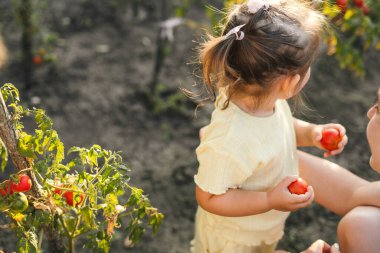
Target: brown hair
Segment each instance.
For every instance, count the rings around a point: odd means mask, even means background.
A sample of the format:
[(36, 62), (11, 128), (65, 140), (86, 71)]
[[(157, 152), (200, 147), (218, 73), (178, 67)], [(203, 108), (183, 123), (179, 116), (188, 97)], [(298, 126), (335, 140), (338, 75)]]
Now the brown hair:
[[(325, 22), (325, 18), (320, 12), (315, 10), (309, 1), (295, 0), (288, 0), (260, 8), (256, 13), (250, 13), (246, 4), (235, 6), (228, 14), (221, 37), (208, 36), (208, 40), (200, 45), (199, 58), (203, 68), (203, 77), (206, 89), (210, 95), (209, 99), (214, 102), (216, 98), (215, 92), (220, 88), (225, 88), (227, 99), (223, 107), (226, 108), (232, 95), (236, 92), (243, 90), (249, 86), (257, 106), (263, 98), (269, 95), (274, 81), (282, 75), (291, 75), (300, 74), (302, 78), (317, 56)], [(243, 40), (236, 40), (236, 35), (225, 36), (232, 28), (245, 24), (239, 31), (244, 33)]]

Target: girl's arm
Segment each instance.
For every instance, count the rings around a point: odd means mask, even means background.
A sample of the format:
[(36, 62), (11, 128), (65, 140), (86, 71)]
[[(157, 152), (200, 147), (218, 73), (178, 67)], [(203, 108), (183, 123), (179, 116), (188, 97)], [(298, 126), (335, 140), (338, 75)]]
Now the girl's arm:
[(313, 131), (316, 126), (316, 125), (305, 121), (294, 118), (294, 127), (296, 135), (297, 146), (300, 147), (310, 146), (314, 146), (314, 142), (315, 136), (313, 136)]
[(204, 210), (217, 215), (231, 217), (235, 217), (253, 215), (263, 213), (273, 209), (284, 211), (294, 211), (307, 206), (313, 202), (314, 194), (312, 187), (309, 187), (307, 192), (301, 195), (291, 194), (286, 187), (297, 178), (293, 176), (289, 176), (284, 179), (275, 187), (267, 192), (260, 192), (238, 189), (229, 189), (225, 194), (215, 195), (202, 190), (200, 187), (196, 186), (196, 198), (198, 203)]
[(380, 207), (380, 182), (369, 182), (357, 176), (346, 169), (336, 164), (329, 161), (306, 153), (298, 150), (300, 176), (304, 179), (313, 187), (315, 194), (315, 201), (330, 210), (339, 215), (344, 215), (352, 209), (358, 206), (367, 205)]
[(338, 149), (331, 151), (326, 151), (324, 154), (325, 157), (336, 155), (342, 152), (344, 148), (348, 141), (345, 128), (339, 124), (332, 124), (334, 123), (317, 125), (295, 118), (294, 119), (294, 130), (295, 128), (297, 146), (300, 147), (310, 146), (314, 146), (322, 150), (326, 150), (325, 149), (320, 142), (322, 138), (322, 133), (324, 130), (333, 128), (339, 131), (342, 138), (338, 146)]

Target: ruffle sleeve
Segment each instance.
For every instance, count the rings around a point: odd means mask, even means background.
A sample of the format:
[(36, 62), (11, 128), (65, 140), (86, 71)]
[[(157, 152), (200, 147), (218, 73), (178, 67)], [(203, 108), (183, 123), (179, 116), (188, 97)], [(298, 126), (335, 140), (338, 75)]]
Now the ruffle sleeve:
[(218, 195), (226, 193), (228, 189), (235, 188), (239, 188), (245, 180), (249, 177), (249, 173), (239, 161), (229, 154), (225, 152), (209, 147), (203, 147), (197, 150), (197, 155), (199, 163), (198, 173), (194, 176), (194, 180), (198, 187), (199, 187), (204, 191), (208, 192), (212, 194)]

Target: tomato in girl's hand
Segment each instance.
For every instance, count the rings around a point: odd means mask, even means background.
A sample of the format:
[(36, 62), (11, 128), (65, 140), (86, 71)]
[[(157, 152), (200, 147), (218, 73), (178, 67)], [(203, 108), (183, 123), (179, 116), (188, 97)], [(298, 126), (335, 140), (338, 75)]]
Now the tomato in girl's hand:
[(19, 182), (17, 183), (13, 182), (11, 183), (12, 187), (12, 191), (15, 192), (23, 192), (31, 190), (32, 182), (28, 175), (22, 174), (24, 175), (19, 175)]
[(327, 129), (322, 132), (322, 135), (321, 144), (326, 150), (330, 151), (338, 149), (338, 145), (342, 139), (342, 136), (340, 136), (340, 132), (338, 130), (334, 129)]
[(299, 194), (297, 195), (304, 194), (308, 191), (307, 190), (308, 185), (306, 181), (301, 178), (298, 178), (297, 180), (291, 183), (288, 187), (289, 191), (293, 194)]

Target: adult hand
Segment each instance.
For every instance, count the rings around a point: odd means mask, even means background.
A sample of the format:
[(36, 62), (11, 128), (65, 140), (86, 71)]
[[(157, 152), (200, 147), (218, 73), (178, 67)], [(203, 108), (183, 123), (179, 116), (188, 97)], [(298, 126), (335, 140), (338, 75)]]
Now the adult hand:
[(303, 253), (340, 253), (339, 249), (335, 245), (331, 246), (322, 240), (318, 239), (320, 240), (315, 241), (309, 248), (304, 251), (300, 252)]

